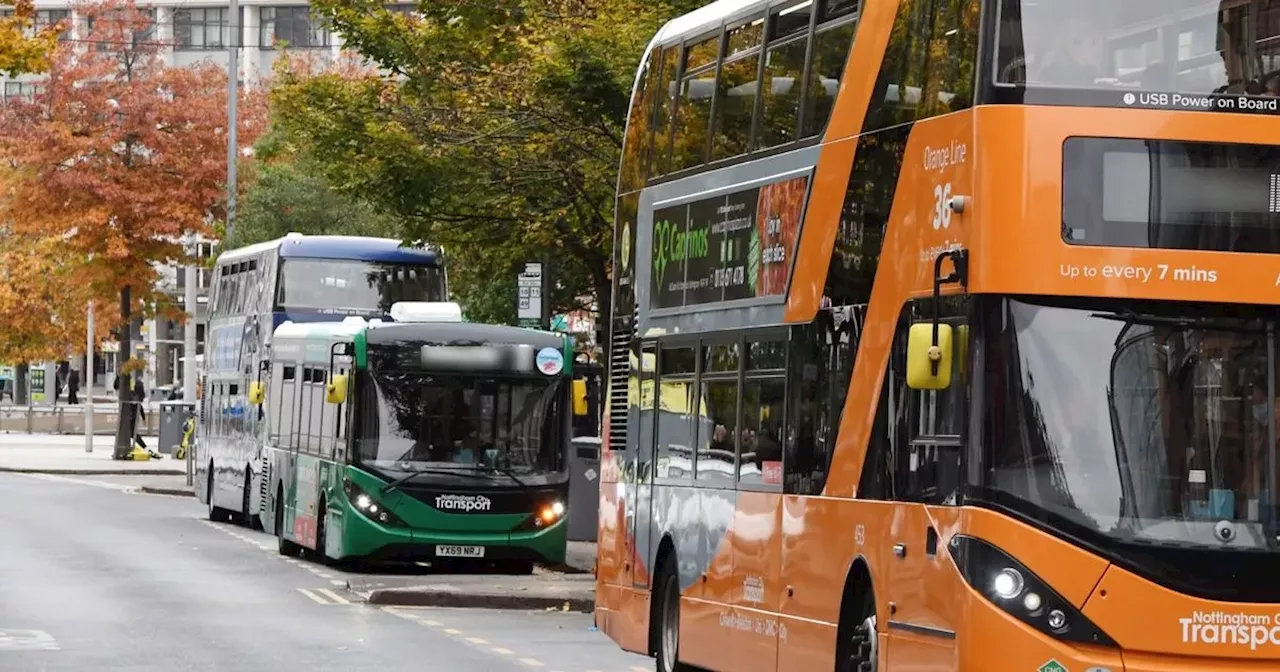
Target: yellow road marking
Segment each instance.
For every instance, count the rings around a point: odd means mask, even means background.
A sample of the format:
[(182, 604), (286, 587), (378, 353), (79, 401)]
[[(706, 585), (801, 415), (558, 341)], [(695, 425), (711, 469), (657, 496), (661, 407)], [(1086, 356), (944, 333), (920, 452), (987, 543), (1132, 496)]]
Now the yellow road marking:
[(301, 588), (296, 589), (304, 595), (316, 602), (323, 605), (328, 605), (329, 603), (320, 597), (309, 590)]
[(326, 596), (333, 600), (335, 602), (341, 604), (350, 604), (349, 600), (329, 589), (326, 588), (322, 589), (318, 589), (317, 592)]

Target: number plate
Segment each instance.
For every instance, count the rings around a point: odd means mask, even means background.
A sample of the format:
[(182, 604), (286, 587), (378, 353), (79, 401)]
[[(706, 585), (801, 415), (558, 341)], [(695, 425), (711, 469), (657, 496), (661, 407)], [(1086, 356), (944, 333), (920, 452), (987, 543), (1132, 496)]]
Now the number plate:
[(436, 556), (441, 557), (483, 558), (485, 553), (485, 548), (482, 546), (440, 545), (436, 545)]

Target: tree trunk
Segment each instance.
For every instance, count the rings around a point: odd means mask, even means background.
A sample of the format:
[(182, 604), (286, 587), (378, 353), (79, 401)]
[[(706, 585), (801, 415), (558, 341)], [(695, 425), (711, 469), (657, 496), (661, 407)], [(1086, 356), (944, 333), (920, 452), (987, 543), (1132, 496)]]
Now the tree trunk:
[(118, 420), (113, 453), (113, 459), (126, 459), (132, 448), (136, 412), (132, 403), (132, 377), (123, 373), (131, 357), (132, 347), (131, 339), (132, 327), (131, 302), (131, 287), (125, 286), (121, 291), (120, 299), (121, 323), (118, 334), (119, 350), (117, 371), (118, 389)]
[(26, 363), (20, 363), (14, 367), (14, 385), (13, 396), (14, 404), (18, 406), (24, 406), (28, 405), (29, 395), (29, 365)]
[(596, 317), (597, 343), (600, 350), (601, 363), (607, 368), (610, 355), (610, 343), (612, 328), (612, 297), (613, 282), (603, 267), (599, 268), (592, 268), (592, 275), (596, 293), (598, 311)]

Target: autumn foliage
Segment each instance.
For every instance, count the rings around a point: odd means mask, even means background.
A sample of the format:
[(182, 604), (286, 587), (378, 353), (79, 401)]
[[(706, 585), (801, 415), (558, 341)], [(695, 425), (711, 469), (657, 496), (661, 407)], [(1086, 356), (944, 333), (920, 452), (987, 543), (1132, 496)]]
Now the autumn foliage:
[(15, 0), (7, 2), (0, 2), (0, 6), (12, 7), (13, 11), (7, 16), (0, 19), (0, 72), (10, 77), (23, 74), (43, 72), (49, 67), (51, 56), (55, 51), (59, 26), (47, 26), (36, 32), (34, 19), (35, 9), (33, 0)]
[[(2, 225), (7, 228), (0, 253), (33, 255), (28, 263), (4, 267), (16, 286), (41, 284), (42, 292), (0, 294), (0, 325), (28, 325), (27, 333), (14, 339), (24, 347), (6, 350), (6, 340), (0, 340), (0, 361), (22, 361), (40, 353), (73, 351), (83, 333), (85, 300), (91, 296), (101, 301), (99, 313), (112, 314), (106, 326), (118, 327), (145, 308), (169, 306), (169, 298), (156, 290), (157, 264), (181, 262), (185, 256), (179, 238), (188, 233), (208, 234), (223, 205), (226, 173), (226, 73), (219, 66), (167, 67), (152, 34), (152, 18), (127, 1), (110, 0), (78, 8), (88, 20), (88, 39), (60, 44), (42, 88), (29, 99), (7, 101), (0, 111), (0, 156), (9, 171), (3, 176)], [(240, 139), (248, 146), (264, 125), (265, 104), (251, 96), (241, 104)], [(71, 306), (59, 329), (49, 329), (50, 306), (63, 300)], [(126, 336), (120, 346), (127, 361), (129, 349)]]

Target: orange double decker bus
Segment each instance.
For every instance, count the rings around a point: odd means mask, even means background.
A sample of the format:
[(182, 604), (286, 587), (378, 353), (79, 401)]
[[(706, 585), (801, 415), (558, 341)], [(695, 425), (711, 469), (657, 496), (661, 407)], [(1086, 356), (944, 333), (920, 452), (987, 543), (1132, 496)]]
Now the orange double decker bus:
[(609, 399), (600, 508), (596, 622), (623, 648), (656, 656), (660, 672), (696, 666), (719, 670), (1136, 672), (1276, 669), (1280, 664), (1280, 554), (1276, 415), (1280, 265), (1280, 2), (1253, 0), (722, 0), (668, 23), (653, 39), (637, 74), (619, 179)]

